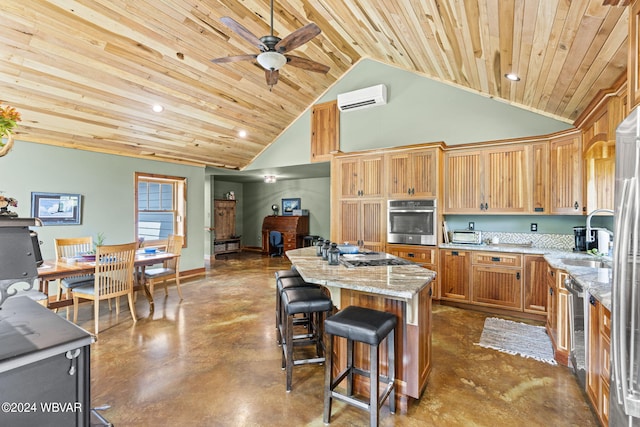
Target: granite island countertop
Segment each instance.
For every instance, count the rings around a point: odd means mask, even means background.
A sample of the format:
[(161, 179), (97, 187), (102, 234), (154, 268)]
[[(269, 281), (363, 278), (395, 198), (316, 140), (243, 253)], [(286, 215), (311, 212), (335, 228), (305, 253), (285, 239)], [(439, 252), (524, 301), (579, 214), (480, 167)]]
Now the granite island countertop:
[[(409, 301), (430, 283), (436, 276), (436, 272), (422, 267), (416, 264), (384, 266), (372, 266), (348, 268), (342, 264), (334, 266), (316, 256), (315, 247), (308, 247), (286, 251), (286, 255), (304, 279), (308, 282), (335, 288), (341, 288), (382, 295), (393, 298)], [(396, 258), (388, 254), (387, 257)]]
[[(585, 252), (574, 252), (570, 250), (540, 247), (536, 247), (528, 245), (499, 244), (495, 245), (489, 244), (474, 245), (468, 244), (441, 244), (438, 248), (447, 249), (454, 249), (476, 251), (487, 251), (513, 253), (521, 253), (527, 255), (542, 255), (551, 267), (561, 269), (565, 271), (579, 283), (589, 294), (594, 296), (599, 301), (608, 309), (611, 310), (611, 301), (612, 269), (608, 268), (597, 268), (569, 265), (564, 263), (562, 259), (594, 259), (594, 255), (590, 255)], [(607, 261), (611, 261), (611, 257), (605, 256), (601, 258)]]

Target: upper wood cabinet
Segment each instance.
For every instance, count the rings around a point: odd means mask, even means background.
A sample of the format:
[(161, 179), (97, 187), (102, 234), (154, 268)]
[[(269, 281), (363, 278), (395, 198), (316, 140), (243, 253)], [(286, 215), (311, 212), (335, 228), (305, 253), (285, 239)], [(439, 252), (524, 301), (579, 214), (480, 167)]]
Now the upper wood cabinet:
[(564, 214), (583, 215), (583, 200), (582, 187), (583, 183), (582, 154), (582, 143), (580, 131), (578, 131), (551, 138), (550, 143), (551, 164), (550, 177), (551, 196), (550, 211), (551, 214)]
[(628, 95), (628, 112), (640, 103), (640, 0), (634, 0), (629, 7), (629, 49), (627, 69)]
[(376, 154), (374, 155), (361, 155), (336, 158), (332, 166), (333, 170), (331, 175), (337, 177), (333, 182), (337, 197), (342, 198), (375, 197), (383, 197), (384, 193), (384, 163), (382, 154)]
[(550, 192), (549, 185), (549, 145), (548, 141), (532, 144), (531, 149), (531, 208), (532, 212), (541, 214), (549, 212), (549, 196)]
[(505, 145), (494, 148), (445, 152), (444, 177), (445, 184), (444, 199), (444, 213), (491, 213), (495, 214), (516, 213), (527, 213), (531, 211), (531, 192), (530, 149), (525, 145)]
[(388, 196), (392, 198), (414, 198), (437, 197), (438, 193), (439, 161), (441, 150), (439, 147), (419, 150), (393, 152), (385, 155), (386, 168), (388, 176), (387, 181)]
[(319, 104), (313, 106), (311, 114), (311, 162), (322, 162), (331, 160), (331, 154), (340, 150), (339, 139), (339, 111), (336, 100), (325, 103)]
[(385, 246), (386, 238), (385, 231), (386, 227), (384, 202), (382, 200), (370, 199), (362, 200), (346, 199), (339, 202), (339, 206), (337, 232), (333, 237), (334, 241), (342, 243), (347, 242), (361, 246), (374, 251), (383, 251)]

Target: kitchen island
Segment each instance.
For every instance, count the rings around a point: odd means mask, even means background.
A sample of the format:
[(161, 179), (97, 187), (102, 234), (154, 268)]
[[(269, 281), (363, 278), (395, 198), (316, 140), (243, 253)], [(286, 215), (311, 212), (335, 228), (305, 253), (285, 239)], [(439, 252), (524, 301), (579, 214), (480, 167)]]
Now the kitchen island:
[[(332, 266), (317, 256), (314, 247), (286, 251), (286, 255), (306, 282), (322, 285), (329, 290), (333, 303), (338, 310), (351, 305), (366, 307), (393, 313), (398, 317), (398, 326), (396, 332), (396, 361), (403, 361), (396, 369), (396, 387), (398, 404), (401, 411), (406, 411), (410, 398), (418, 399), (426, 386), (431, 367), (431, 300), (432, 294), (431, 283), (437, 273), (412, 263), (401, 265), (348, 267), (343, 264)], [(368, 363), (368, 351), (359, 351), (356, 346), (356, 364), (366, 367)], [(333, 348), (342, 364), (346, 357), (346, 343), (341, 343)], [(379, 254), (377, 258), (383, 257), (392, 260), (399, 259), (386, 254)], [(355, 386), (367, 389), (368, 381), (363, 381)], [(386, 360), (386, 354), (381, 350), (381, 360)], [(386, 373), (386, 366), (382, 366), (381, 371)]]

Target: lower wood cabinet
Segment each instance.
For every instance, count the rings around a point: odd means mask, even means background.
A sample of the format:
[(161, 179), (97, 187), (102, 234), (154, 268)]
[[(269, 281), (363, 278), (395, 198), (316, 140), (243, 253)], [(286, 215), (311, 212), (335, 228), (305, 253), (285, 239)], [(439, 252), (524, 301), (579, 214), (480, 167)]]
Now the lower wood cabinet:
[(589, 320), (588, 333), (589, 340), (587, 354), (586, 392), (597, 415), (600, 421), (603, 426), (608, 426), (609, 412), (610, 351), (610, 337), (611, 315), (610, 311), (594, 298), (591, 296), (590, 300), (588, 316)]
[(469, 284), (470, 278), (470, 267), (471, 251), (467, 251), (440, 249), (440, 256), (441, 260), (439, 269), (440, 281), (440, 298), (443, 300), (466, 302), (470, 302), (470, 288)]
[(546, 326), (548, 335), (551, 339), (554, 352), (555, 359), (560, 365), (569, 366), (570, 337), (569, 308), (569, 299), (571, 295), (564, 286), (564, 281), (568, 278), (568, 274), (561, 270), (557, 270), (547, 266), (547, 284), (549, 292), (547, 306), (547, 322)]
[(547, 310), (548, 289), (547, 284), (547, 263), (543, 256), (535, 255), (524, 255), (524, 289), (523, 312), (540, 314), (547, 315)]
[(472, 257), (471, 301), (479, 305), (493, 306), (521, 311), (522, 307), (522, 255), (496, 252), (473, 252)]
[[(390, 254), (416, 263), (427, 269), (438, 272), (438, 248), (434, 246), (405, 245), (399, 244), (386, 244), (386, 252)], [(438, 284), (439, 277), (436, 274), (436, 278), (431, 282), (433, 292), (432, 299), (440, 299), (439, 293), (440, 289)]]

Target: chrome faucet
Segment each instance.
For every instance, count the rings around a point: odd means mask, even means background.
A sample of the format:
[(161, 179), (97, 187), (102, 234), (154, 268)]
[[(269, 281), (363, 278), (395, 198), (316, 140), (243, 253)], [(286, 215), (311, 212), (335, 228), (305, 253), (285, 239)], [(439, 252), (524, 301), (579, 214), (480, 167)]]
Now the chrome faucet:
[(595, 238), (591, 236), (591, 220), (594, 214), (601, 212), (614, 214), (614, 211), (609, 209), (597, 209), (588, 214), (588, 215), (586, 219), (586, 241), (589, 242), (594, 242)]

